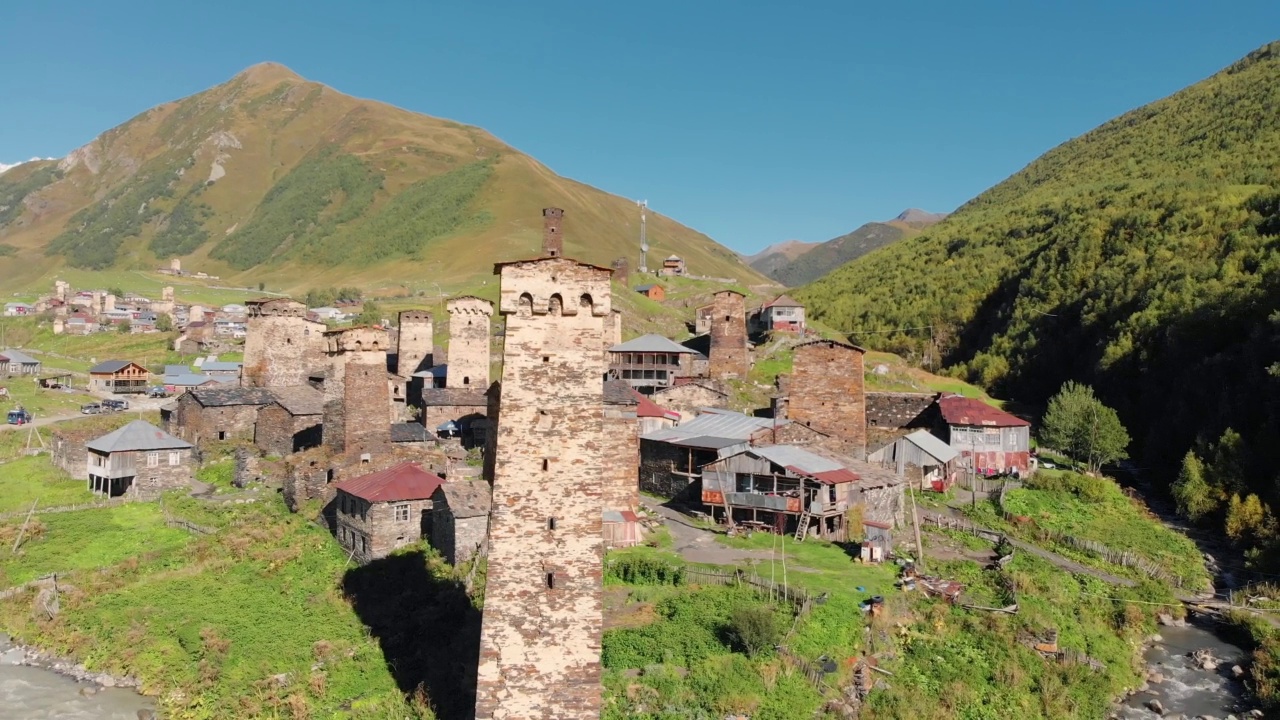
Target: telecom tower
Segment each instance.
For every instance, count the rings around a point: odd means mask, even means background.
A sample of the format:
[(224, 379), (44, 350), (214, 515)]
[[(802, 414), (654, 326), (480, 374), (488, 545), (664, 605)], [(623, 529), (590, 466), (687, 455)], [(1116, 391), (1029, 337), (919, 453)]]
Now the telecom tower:
[(640, 200), (636, 202), (640, 210), (640, 245), (641, 255), (639, 268), (639, 272), (643, 274), (648, 272), (647, 267), (647, 253), (649, 249), (646, 233), (646, 220), (647, 200)]

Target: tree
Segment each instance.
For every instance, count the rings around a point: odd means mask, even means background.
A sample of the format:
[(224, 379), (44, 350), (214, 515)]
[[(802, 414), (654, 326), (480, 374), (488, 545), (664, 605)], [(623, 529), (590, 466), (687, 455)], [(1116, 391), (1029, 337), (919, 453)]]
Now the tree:
[(155, 326), (158, 331), (163, 332), (169, 332), (173, 330), (173, 322), (170, 316), (166, 314), (157, 314)]
[(117, 287), (112, 287), (107, 290), (108, 293), (122, 299), (125, 297), (125, 292), (121, 288)]
[(131, 331), (131, 321), (125, 320), (116, 325), (116, 329), (119, 334), (129, 334)]
[(265, 282), (259, 282), (258, 285), (258, 290), (260, 291), (264, 291), (265, 289)]
[(771, 608), (764, 606), (743, 606), (734, 610), (729, 620), (728, 629), (735, 642), (750, 656), (754, 656), (760, 652), (775, 645), (780, 634), (775, 615)]
[(363, 305), (362, 311), (355, 321), (355, 325), (375, 325), (381, 323), (382, 319), (380, 310), (376, 303), (371, 300), (366, 300)]
[(1089, 472), (1097, 472), (1103, 464), (1128, 457), (1127, 450), (1130, 438), (1114, 409), (1105, 405), (1095, 396), (1092, 388), (1069, 380), (1050, 401), (1043, 420), (1040, 436), (1044, 443), (1086, 463)]
[(1221, 501), (1220, 492), (1206, 481), (1204, 464), (1193, 451), (1188, 451), (1184, 457), (1181, 470), (1177, 479), (1172, 486), (1172, 492), (1177, 505), (1179, 514), (1193, 521), (1199, 521), (1217, 509)]
[(1257, 495), (1249, 494), (1242, 500), (1239, 494), (1233, 494), (1229, 500), (1225, 530), (1227, 535), (1234, 541), (1249, 546), (1257, 545), (1275, 535), (1275, 522), (1268, 507), (1261, 502)]

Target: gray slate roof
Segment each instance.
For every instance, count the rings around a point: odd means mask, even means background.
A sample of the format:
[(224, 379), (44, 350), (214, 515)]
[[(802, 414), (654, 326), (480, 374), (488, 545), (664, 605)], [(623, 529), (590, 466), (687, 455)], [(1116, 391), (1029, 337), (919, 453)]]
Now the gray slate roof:
[(480, 516), (489, 514), (491, 503), (491, 491), (488, 481), (459, 481), (446, 481), (436, 492), (441, 494), (451, 513), (457, 518), (467, 518)]
[(100, 363), (89, 369), (89, 373), (94, 374), (108, 374), (115, 373), (129, 366), (132, 361), (116, 360), (109, 360)]
[(309, 415), (319, 415), (323, 413), (324, 393), (309, 385), (298, 385), (274, 388), (270, 390), (279, 404), (292, 415), (296, 416)]
[(394, 443), (417, 442), (424, 442), (426, 439), (426, 429), (421, 423), (413, 422), (404, 422), (390, 424), (390, 440)]
[(639, 401), (629, 384), (623, 380), (606, 380), (603, 385), (603, 395), (605, 404), (624, 405), (637, 405)]
[(236, 372), (241, 370), (242, 366), (242, 362), (222, 361), (211, 361), (203, 364), (200, 368), (206, 372)]
[(11, 363), (30, 364), (38, 364), (41, 362), (16, 349), (5, 349), (0, 351), (0, 357), (8, 358)]
[(145, 421), (135, 420), (114, 431), (87, 443), (86, 447), (92, 450), (109, 453), (135, 451), (144, 451), (178, 449), (190, 449), (192, 445), (161, 430)]
[(663, 336), (655, 334), (648, 334), (614, 346), (610, 348), (608, 352), (656, 352), (690, 354), (697, 351), (679, 344)]
[(186, 372), (186, 373), (172, 375), (166, 374), (163, 378), (163, 385), (181, 386), (192, 387), (201, 386), (207, 383), (219, 383), (221, 379), (197, 373)]
[(266, 405), (276, 400), (270, 390), (262, 388), (252, 388), (217, 386), (209, 386), (192, 389), (189, 394), (204, 407), (217, 407), (247, 405)]

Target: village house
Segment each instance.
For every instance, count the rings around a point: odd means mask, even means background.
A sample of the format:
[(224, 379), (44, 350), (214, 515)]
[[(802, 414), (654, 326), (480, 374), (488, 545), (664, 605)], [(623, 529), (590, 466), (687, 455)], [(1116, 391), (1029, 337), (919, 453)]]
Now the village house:
[(657, 334), (648, 334), (608, 348), (609, 376), (626, 382), (634, 388), (647, 393), (674, 385), (677, 377), (691, 377), (694, 371), (693, 365), (697, 352)]
[(342, 481), (335, 484), (336, 535), (339, 542), (358, 561), (364, 563), (384, 557), (396, 549), (418, 541), (429, 533), (428, 517), (432, 507), (432, 497), (444, 482), (442, 478), (425, 470), (417, 463), (402, 463), (383, 470)]
[(324, 322), (329, 321), (338, 322), (345, 319), (346, 315), (343, 311), (335, 307), (329, 306), (323, 306), (308, 310), (307, 317), (318, 322)]
[(209, 360), (200, 365), (201, 371), (210, 376), (232, 378), (238, 381), (241, 375), (243, 365), (241, 362)]
[(4, 316), (25, 316), (34, 314), (35, 310), (34, 306), (30, 304), (22, 302), (9, 302), (4, 305)]
[(66, 319), (64, 326), (65, 333), (69, 335), (87, 335), (98, 331), (98, 323), (91, 317), (85, 314), (78, 313), (70, 316)]
[(634, 288), (636, 292), (652, 300), (660, 302), (664, 301), (666, 297), (666, 291), (661, 285), (655, 284), (645, 284)]
[(179, 437), (198, 445), (209, 442), (252, 438), (259, 408), (276, 401), (275, 397), (269, 390), (262, 388), (247, 388), (220, 384), (215, 386), (201, 386), (190, 390), (177, 400), (177, 406), (169, 420), (169, 427)]
[(687, 274), (686, 262), (678, 256), (673, 254), (664, 259), (661, 266), (658, 271), (658, 275), (663, 277), (684, 276)]
[(428, 388), (422, 390), (423, 425), (428, 433), (438, 437), (460, 438), (464, 448), (478, 447), (484, 444), (487, 423), (483, 422), (486, 418), (488, 401), (484, 391), (459, 388)]
[(89, 390), (112, 393), (145, 393), (150, 383), (150, 372), (144, 367), (134, 362), (121, 360), (108, 360), (89, 368)]
[(38, 376), (41, 370), (41, 362), (34, 358), (16, 349), (5, 349), (0, 351), (0, 375), (7, 376)]
[(162, 384), (167, 394), (172, 395), (180, 395), (194, 388), (219, 386), (227, 384), (227, 380), (205, 375), (201, 373), (186, 372), (173, 374), (166, 373), (163, 377)]
[(467, 564), (475, 555), (485, 555), (491, 500), (491, 487), (487, 481), (457, 481), (451, 480), (440, 485), (432, 496), (431, 544), (450, 563), (456, 566)]
[(708, 381), (699, 382), (694, 379), (683, 380), (678, 378), (676, 384), (669, 387), (656, 389), (652, 395), (653, 400), (660, 405), (679, 414), (681, 422), (686, 422), (696, 417), (705, 408), (726, 408), (729, 400), (728, 394), (712, 387)]
[(271, 391), (276, 401), (258, 407), (254, 430), (254, 445), (266, 455), (283, 456), (320, 446), (322, 441), (322, 425), (324, 393), (308, 385), (276, 388)]
[(946, 438), (949, 445), (963, 457), (965, 464), (978, 474), (991, 476), (1009, 473), (1025, 475), (1030, 471), (1029, 422), (974, 398), (948, 394), (938, 399), (939, 419), (938, 434)]
[(754, 313), (750, 319), (751, 331), (756, 332), (772, 332), (777, 331), (802, 333), (806, 330), (805, 307), (788, 295), (784, 294), (765, 304)]
[(87, 461), (88, 487), (91, 491), (112, 497), (130, 494), (136, 497), (154, 497), (167, 490), (189, 487), (193, 474), (192, 445), (175, 437), (144, 421), (136, 420), (114, 431), (87, 443)]
[(955, 482), (960, 453), (926, 430), (917, 430), (897, 439), (892, 443), (868, 455), (868, 462), (894, 470), (896, 474), (904, 478), (914, 487), (943, 493)]

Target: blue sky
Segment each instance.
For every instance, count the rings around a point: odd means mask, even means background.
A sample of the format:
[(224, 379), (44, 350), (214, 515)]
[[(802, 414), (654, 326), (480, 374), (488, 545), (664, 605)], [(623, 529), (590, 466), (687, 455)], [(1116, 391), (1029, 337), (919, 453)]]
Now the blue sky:
[(271, 59), (340, 91), (483, 127), (563, 174), (626, 197), (648, 199), (651, 207), (746, 253), (783, 239), (824, 240), (911, 207), (948, 211), (1025, 165), (1044, 151), (1116, 115), (1197, 81), (1280, 35), (1280, 2), (1122, 2), (750, 2), (398, 2), (86, 2), (0, 2), (0, 163), (36, 156), (60, 156), (147, 108), (218, 84), (251, 64)]

